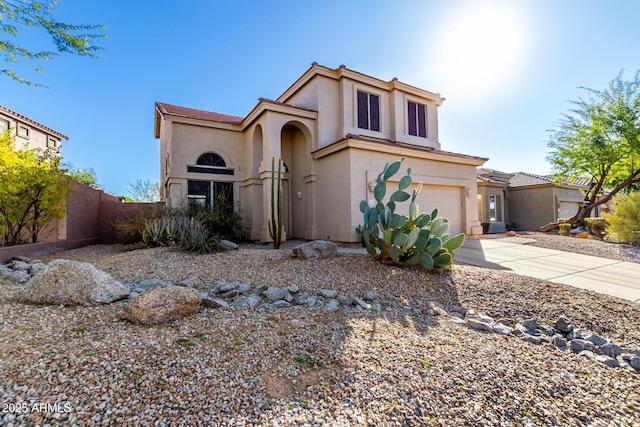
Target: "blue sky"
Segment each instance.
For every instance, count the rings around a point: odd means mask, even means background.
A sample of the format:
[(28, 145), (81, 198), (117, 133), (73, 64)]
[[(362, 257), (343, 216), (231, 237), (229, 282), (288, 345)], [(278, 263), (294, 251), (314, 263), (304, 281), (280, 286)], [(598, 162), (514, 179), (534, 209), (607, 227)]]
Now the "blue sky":
[[(439, 111), (439, 135), (443, 150), (490, 158), (484, 166), (509, 172), (522, 171), (544, 174), (550, 172), (546, 159), (548, 130), (570, 106), (569, 101), (583, 95), (580, 86), (601, 89), (623, 69), (629, 79), (640, 67), (640, 1), (551, 0), (343, 1), (252, 1), (158, 0), (61, 0), (55, 17), (63, 22), (105, 24), (109, 38), (100, 43), (106, 48), (97, 60), (64, 55), (43, 65), (43, 73), (32, 73), (23, 65), (11, 67), (28, 78), (47, 85), (49, 89), (28, 87), (0, 76), (0, 103), (70, 137), (63, 145), (63, 158), (78, 167), (94, 168), (100, 184), (111, 194), (126, 195), (128, 183), (141, 179), (159, 181), (159, 142), (153, 136), (154, 101), (242, 116), (254, 107), (259, 97), (275, 99), (315, 61), (332, 69), (341, 65), (386, 80), (396, 77), (402, 81), (441, 94), (447, 99)], [(42, 38), (25, 31), (19, 42), (42, 50)]]

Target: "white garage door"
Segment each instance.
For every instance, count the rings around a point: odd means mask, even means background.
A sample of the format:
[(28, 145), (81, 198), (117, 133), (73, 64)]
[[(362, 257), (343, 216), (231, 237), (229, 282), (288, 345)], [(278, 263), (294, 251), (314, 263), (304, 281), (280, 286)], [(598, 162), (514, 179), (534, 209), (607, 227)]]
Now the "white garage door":
[(568, 202), (560, 202), (558, 212), (558, 218), (571, 218), (577, 213), (579, 208), (581, 204), (580, 202)]
[(439, 215), (448, 219), (450, 227), (450, 234), (454, 235), (465, 231), (464, 223), (462, 189), (458, 187), (423, 185), (422, 190), (418, 197), (417, 202), (420, 213), (431, 212), (434, 208), (438, 208)]

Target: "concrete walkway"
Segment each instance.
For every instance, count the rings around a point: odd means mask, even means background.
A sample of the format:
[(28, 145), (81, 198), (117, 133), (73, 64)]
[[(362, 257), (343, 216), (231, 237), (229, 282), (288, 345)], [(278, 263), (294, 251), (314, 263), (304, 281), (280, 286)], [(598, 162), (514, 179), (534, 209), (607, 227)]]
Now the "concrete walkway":
[(579, 254), (531, 246), (526, 244), (532, 239), (517, 238), (481, 239), (468, 238), (463, 246), (456, 251), (455, 256), (456, 261), (487, 268), (512, 271), (514, 273), (572, 286), (618, 297), (640, 303), (640, 264), (607, 259)]

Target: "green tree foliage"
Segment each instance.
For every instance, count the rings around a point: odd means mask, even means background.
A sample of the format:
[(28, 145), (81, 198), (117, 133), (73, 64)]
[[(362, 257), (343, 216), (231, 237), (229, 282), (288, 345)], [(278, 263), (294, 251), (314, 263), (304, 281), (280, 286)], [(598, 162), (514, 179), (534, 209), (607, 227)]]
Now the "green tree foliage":
[[(618, 192), (627, 191), (640, 183), (640, 70), (631, 81), (625, 81), (621, 72), (611, 81), (606, 89), (600, 91), (586, 88), (589, 98), (571, 102), (575, 107), (564, 114), (551, 135), (548, 145), (551, 151), (546, 159), (552, 164), (554, 173), (563, 177), (572, 178), (591, 177), (591, 186), (585, 193), (585, 205), (580, 208), (576, 215), (566, 222), (576, 224), (589, 216), (595, 207), (607, 202)], [(555, 227), (551, 225), (542, 229), (549, 230)]]
[(8, 132), (0, 133), (0, 230), (2, 234), (2, 243), (5, 247), (29, 242), (35, 243), (43, 229), (49, 221), (65, 217), (65, 202), (67, 195), (71, 192), (70, 179), (59, 166), (59, 158), (50, 156), (48, 152), (42, 153), (37, 150), (17, 150), (13, 139)]
[(608, 224), (606, 228), (607, 236), (614, 241), (626, 243), (640, 244), (640, 190), (626, 194), (620, 194), (615, 197), (613, 202), (616, 209), (611, 213), (604, 214), (603, 217)]
[(75, 181), (81, 183), (96, 189), (101, 189), (102, 187), (98, 184), (98, 180), (95, 171), (91, 168), (78, 168), (70, 163), (66, 163), (62, 165), (68, 175)]
[(155, 202), (159, 201), (160, 197), (160, 187), (158, 183), (154, 183), (147, 179), (145, 180), (138, 180), (133, 183), (129, 182), (128, 192), (133, 200), (133, 201), (138, 202)]
[[(37, 64), (58, 57), (62, 53), (69, 53), (93, 58), (97, 58), (97, 52), (104, 49), (94, 43), (98, 39), (107, 38), (103, 31), (106, 27), (99, 25), (89, 25), (85, 24), (77, 25), (59, 22), (53, 16), (59, 0), (0, 0), (0, 54), (7, 63), (17, 63), (24, 60), (34, 70), (39, 72), (43, 69)], [(47, 33), (55, 48), (51, 50), (33, 50), (20, 44), (15, 44), (12, 40), (19, 37), (19, 31), (28, 29), (43, 30)], [(34, 86), (42, 86), (25, 79), (10, 69), (2, 67), (0, 73), (5, 75), (19, 82)]]

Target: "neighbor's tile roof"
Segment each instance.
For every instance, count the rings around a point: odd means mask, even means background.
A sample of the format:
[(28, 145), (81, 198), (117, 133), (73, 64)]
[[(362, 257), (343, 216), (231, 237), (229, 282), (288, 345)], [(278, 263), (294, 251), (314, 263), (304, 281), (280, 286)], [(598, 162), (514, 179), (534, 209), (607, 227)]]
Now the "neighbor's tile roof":
[(156, 102), (156, 108), (164, 115), (170, 115), (187, 118), (230, 124), (239, 124), (245, 119), (241, 117), (229, 115), (183, 107), (173, 105), (164, 103)]
[(61, 139), (68, 140), (67, 136), (36, 121), (31, 119), (8, 108), (0, 105), (0, 113), (3, 113), (11, 117), (15, 120), (20, 122), (27, 123), (33, 126), (40, 128), (40, 130), (53, 135)]
[(564, 178), (552, 175), (540, 175), (523, 172), (517, 172), (511, 180), (509, 185), (512, 187), (516, 187), (541, 184), (558, 183), (587, 187), (590, 185), (591, 179), (582, 177), (576, 178)]

